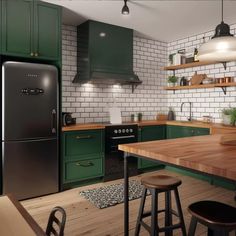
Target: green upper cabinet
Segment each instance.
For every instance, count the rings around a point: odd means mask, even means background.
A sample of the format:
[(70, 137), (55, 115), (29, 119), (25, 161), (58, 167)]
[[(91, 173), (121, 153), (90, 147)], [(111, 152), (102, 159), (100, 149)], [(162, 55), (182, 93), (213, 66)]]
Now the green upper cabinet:
[(29, 57), (33, 51), (33, 33), (32, 29), (33, 21), (33, 2), (29, 0), (12, 1), (2, 0), (2, 11), (3, 16), (2, 27), (2, 54), (8, 55)]
[(2, 54), (6, 55), (52, 60), (60, 60), (61, 54), (61, 7), (39, 1), (27, 0), (20, 0), (14, 1), (2, 0), (2, 45)]
[[(160, 125), (156, 126), (144, 126), (140, 128), (139, 129), (139, 141), (141, 142), (159, 140), (166, 139), (166, 126), (164, 125)], [(138, 163), (138, 167), (139, 169), (143, 169), (147, 168), (160, 166), (161, 165), (157, 162), (155, 162), (143, 159), (139, 159)]]
[(92, 71), (118, 73), (116, 72), (123, 73), (131, 73), (133, 69), (133, 63), (132, 65), (133, 59), (133, 30), (121, 27), (94, 21), (90, 21), (89, 24), (90, 29), (89, 32), (89, 46), (91, 69)]
[(54, 5), (39, 1), (34, 4), (35, 8), (34, 21), (35, 22), (34, 33), (34, 52), (38, 54), (38, 57), (47, 59), (56, 60), (60, 59), (61, 55), (61, 8), (55, 5)]
[(2, 0), (0, 0), (0, 55), (2, 52)]

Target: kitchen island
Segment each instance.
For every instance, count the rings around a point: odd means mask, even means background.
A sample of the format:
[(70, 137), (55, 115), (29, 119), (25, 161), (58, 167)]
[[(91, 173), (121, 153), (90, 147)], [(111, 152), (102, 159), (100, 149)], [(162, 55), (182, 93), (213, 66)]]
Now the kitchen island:
[(175, 139), (154, 141), (119, 145), (119, 150), (124, 151), (124, 195), (124, 205), (125, 215), (124, 217), (125, 235), (128, 235), (129, 229), (129, 212), (128, 189), (128, 181), (129, 175), (127, 165), (127, 160), (130, 155), (154, 161), (162, 162), (163, 164), (175, 166), (202, 173), (208, 175), (215, 176), (232, 181), (236, 184), (236, 146), (221, 145), (220, 142), (221, 135), (209, 135), (207, 136), (200, 136), (196, 137)]

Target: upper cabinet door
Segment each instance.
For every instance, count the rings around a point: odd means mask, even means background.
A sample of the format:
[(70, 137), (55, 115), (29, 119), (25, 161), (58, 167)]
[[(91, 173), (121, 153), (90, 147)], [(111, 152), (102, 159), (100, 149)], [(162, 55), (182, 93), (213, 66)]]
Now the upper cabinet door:
[(2, 0), (2, 53), (8, 55), (18, 56), (31, 57), (33, 56), (33, 34), (32, 30), (33, 26), (33, 1), (29, 0), (22, 0), (14, 1)]
[(134, 71), (132, 71), (133, 65), (133, 30), (125, 28), (98, 22), (90, 21), (90, 33), (89, 38), (90, 42), (89, 45), (89, 49), (91, 61), (91, 69), (95, 71), (108, 71), (112, 73), (130, 73)]
[(0, 0), (0, 55), (2, 52), (2, 0)]
[(61, 60), (61, 7), (51, 4), (46, 3), (39, 1), (35, 1), (34, 12), (34, 39), (35, 37), (34, 46), (34, 50), (35, 56), (42, 59), (57, 60)]

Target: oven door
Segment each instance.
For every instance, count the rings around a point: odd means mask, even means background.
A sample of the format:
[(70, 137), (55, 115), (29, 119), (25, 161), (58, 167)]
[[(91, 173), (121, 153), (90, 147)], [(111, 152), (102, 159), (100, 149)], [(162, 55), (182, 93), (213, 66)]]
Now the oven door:
[[(110, 138), (106, 143), (105, 165), (105, 175), (104, 180), (106, 181), (113, 180), (121, 178), (123, 178), (124, 172), (124, 161), (123, 152), (118, 150), (118, 146), (119, 144), (132, 143), (137, 142), (136, 136), (132, 135), (126, 136), (114, 137), (110, 137)], [(130, 176), (133, 176), (138, 174), (137, 162), (137, 158), (135, 157), (129, 157), (128, 160), (128, 164)]]

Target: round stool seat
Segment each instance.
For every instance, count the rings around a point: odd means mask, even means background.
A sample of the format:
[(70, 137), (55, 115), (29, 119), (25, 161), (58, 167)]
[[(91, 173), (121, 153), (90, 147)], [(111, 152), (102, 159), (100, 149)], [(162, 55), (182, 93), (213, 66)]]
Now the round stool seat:
[(221, 227), (232, 227), (232, 228), (236, 227), (236, 208), (219, 202), (213, 201), (202, 201), (191, 204), (188, 208), (189, 212), (195, 217), (204, 222), (206, 222), (213, 225)]
[(147, 188), (152, 188), (159, 189), (163, 190), (173, 188), (171, 187), (176, 187), (180, 185), (182, 183), (180, 179), (173, 177), (165, 175), (152, 175), (148, 176), (141, 178), (141, 183)]

